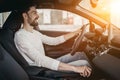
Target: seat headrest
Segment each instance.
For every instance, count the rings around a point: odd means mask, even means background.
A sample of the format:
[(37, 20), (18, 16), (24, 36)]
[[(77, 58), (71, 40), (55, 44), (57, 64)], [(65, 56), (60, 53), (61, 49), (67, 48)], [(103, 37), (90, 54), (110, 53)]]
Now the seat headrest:
[(15, 32), (16, 31), (21, 27), (21, 23), (22, 23), (20, 14), (16, 11), (12, 11), (3, 25), (3, 27), (1, 28), (5, 29), (9, 29)]

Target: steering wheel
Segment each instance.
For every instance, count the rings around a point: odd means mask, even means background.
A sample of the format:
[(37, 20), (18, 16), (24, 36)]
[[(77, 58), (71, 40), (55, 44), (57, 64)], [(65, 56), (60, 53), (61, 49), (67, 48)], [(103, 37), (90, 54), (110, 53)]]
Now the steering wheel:
[(89, 23), (88, 23), (84, 25), (83, 24), (81, 34), (78, 35), (73, 44), (72, 49), (70, 53), (72, 55), (74, 55), (77, 50), (79, 46), (80, 44), (81, 46), (82, 40), (86, 31), (87, 25), (89, 25)]

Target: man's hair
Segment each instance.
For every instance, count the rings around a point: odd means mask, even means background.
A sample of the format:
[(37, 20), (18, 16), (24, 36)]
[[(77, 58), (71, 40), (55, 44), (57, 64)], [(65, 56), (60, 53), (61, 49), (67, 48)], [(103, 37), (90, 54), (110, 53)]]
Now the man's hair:
[(17, 11), (21, 18), (21, 19), (23, 23), (23, 18), (22, 14), (25, 13), (26, 13), (31, 9), (29, 8), (33, 6), (36, 7), (38, 6), (34, 3), (30, 2), (25, 5), (24, 6), (24, 7), (18, 10)]

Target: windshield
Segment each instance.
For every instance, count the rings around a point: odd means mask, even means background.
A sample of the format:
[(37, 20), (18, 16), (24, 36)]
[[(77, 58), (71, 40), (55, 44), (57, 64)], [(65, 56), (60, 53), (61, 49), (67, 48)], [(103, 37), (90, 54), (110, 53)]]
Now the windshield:
[[(82, 0), (79, 4), (79, 5), (88, 10), (94, 13), (104, 19), (110, 22), (119, 28), (120, 28), (119, 24), (120, 26), (120, 24), (119, 20), (120, 22), (120, 15), (119, 17), (120, 11), (120, 10), (118, 10), (120, 7), (120, 0)], [(96, 7), (92, 7), (91, 5), (92, 5), (90, 1), (97, 1), (96, 4), (97, 4)]]
[[(110, 19), (110, 9), (109, 8), (110, 0), (100, 0), (96, 0), (97, 1), (98, 1), (96, 7), (92, 7), (90, 1), (90, 0), (86, 0), (82, 0), (79, 4), (79, 5), (88, 10), (103, 18), (104, 18), (104, 19), (109, 21)], [(96, 1), (95, 0), (91, 0), (92, 1), (94, 1)]]

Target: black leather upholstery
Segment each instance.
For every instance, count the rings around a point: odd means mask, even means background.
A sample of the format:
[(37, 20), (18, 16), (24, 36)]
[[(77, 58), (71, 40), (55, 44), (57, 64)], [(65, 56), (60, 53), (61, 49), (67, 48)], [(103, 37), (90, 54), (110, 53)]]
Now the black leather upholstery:
[(9, 55), (7, 51), (5, 51), (5, 50), (0, 44), (0, 69), (1, 75), (0, 80), (29, 80), (29, 79), (27, 74), (21, 66)]
[(7, 80), (5, 76), (6, 75), (3, 75), (0, 71), (0, 80)]
[(120, 59), (117, 58), (109, 54), (103, 54), (103, 55), (95, 57), (93, 60), (93, 63), (98, 67), (108, 74), (113, 78), (115, 78), (111, 80), (120, 80)]
[(1, 29), (0, 32), (0, 42), (3, 47), (11, 54), (18, 63), (24, 66), (28, 66), (28, 64), (26, 60), (21, 56), (23, 55), (20, 55), (20, 54), (16, 48), (14, 43), (13, 36), (13, 32), (9, 29), (3, 30), (5, 29)]

